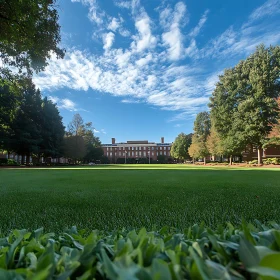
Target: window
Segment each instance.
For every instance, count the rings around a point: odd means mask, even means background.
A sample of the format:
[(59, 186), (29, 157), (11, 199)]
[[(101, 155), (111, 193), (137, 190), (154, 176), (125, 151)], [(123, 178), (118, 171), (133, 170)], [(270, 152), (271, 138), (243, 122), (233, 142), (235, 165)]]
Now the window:
[(134, 147), (132, 147), (132, 150), (134, 150)]
[(121, 156), (121, 152), (119, 152), (119, 156)]
[(166, 147), (164, 147), (164, 150), (166, 150)]
[(152, 156), (154, 156), (154, 152), (152, 152)]
[(112, 157), (112, 152), (110, 152), (110, 157)]
[(160, 152), (160, 155), (162, 155), (162, 152)]
[(142, 156), (142, 152), (140, 150), (139, 155), (140, 156)]
[(160, 147), (160, 150), (162, 150), (162, 147)]
[(145, 158), (146, 156), (146, 152), (144, 150), (143, 155)]
[(132, 156), (134, 156), (134, 152), (132, 152)]
[(166, 155), (166, 151), (164, 151), (164, 155)]
[(138, 152), (136, 150), (135, 154), (137, 158), (138, 155)]
[(154, 147), (152, 147), (152, 150), (154, 150)]
[(130, 156), (130, 152), (126, 153), (129, 155), (127, 156)]
[(168, 147), (168, 150), (170, 150), (170, 147)]
[(140, 152), (142, 148), (143, 147), (139, 147)]
[(123, 153), (123, 157), (125, 157), (125, 153)]
[(112, 151), (112, 147), (110, 147), (110, 151)]

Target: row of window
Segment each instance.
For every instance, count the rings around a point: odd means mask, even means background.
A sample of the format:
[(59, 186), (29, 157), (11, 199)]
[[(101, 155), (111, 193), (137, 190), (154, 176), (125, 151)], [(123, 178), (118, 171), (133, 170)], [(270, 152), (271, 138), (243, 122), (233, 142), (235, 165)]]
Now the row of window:
[[(125, 157), (125, 156), (129, 157), (131, 156), (148, 157), (149, 155), (149, 153), (143, 152), (143, 154), (140, 150), (139, 152), (127, 152), (126, 156), (125, 153), (121, 152), (115, 153), (115, 156), (117, 156), (117, 155), (121, 157), (121, 156)], [(168, 155), (170, 154), (165, 151), (163, 152), (159, 152), (158, 155)], [(112, 157), (112, 152), (107, 152), (106, 154), (109, 158), (109, 156)], [(151, 152), (151, 156), (153, 156), (157, 153)]]
[[(150, 150), (150, 147), (127, 147), (128, 148), (122, 147), (115, 147), (114, 150), (122, 151), (127, 150), (133, 150), (131, 151), (136, 150), (137, 152), (137, 150), (141, 151), (142, 149), (143, 148), (143, 150), (147, 150), (146, 149)], [(162, 150), (170, 150), (170, 147), (160, 147), (157, 149)], [(107, 147), (106, 149), (107, 151), (111, 151), (114, 149), (111, 147)], [(156, 149), (155, 148), (154, 146), (152, 147), (151, 148), (152, 151)]]

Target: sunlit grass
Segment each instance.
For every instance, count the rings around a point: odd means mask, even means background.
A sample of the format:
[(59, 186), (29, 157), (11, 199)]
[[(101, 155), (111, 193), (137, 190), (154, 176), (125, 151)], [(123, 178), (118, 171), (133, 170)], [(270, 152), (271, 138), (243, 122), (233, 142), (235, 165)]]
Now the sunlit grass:
[(115, 228), (133, 228), (145, 227), (149, 229), (162, 227), (166, 225), (183, 228), (198, 222), (204, 221), (211, 227), (230, 221), (235, 224), (239, 223), (242, 217), (249, 221), (257, 219), (264, 223), (271, 220), (279, 221), (280, 205), (279, 201), (280, 193), (280, 173), (278, 169), (250, 169), (223, 167), (197, 167), (190, 165), (123, 165), (117, 166), (109, 165), (107, 166), (89, 166), (74, 168), (32, 169), (0, 169), (0, 192), (1, 196), (0, 211), (0, 231), (5, 232), (15, 228), (25, 228), (34, 229), (42, 226), (48, 231), (60, 231), (73, 225), (84, 228), (111, 230)]

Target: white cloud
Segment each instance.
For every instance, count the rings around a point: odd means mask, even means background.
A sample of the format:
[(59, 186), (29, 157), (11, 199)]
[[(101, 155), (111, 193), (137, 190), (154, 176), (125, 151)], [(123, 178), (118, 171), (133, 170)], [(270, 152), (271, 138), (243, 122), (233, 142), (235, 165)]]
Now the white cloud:
[(131, 2), (129, 1), (115, 1), (115, 3), (114, 1), (115, 5), (121, 8), (123, 8), (130, 9), (131, 7)]
[(93, 131), (93, 132), (97, 134), (102, 133), (103, 134), (107, 134), (105, 130), (106, 129), (101, 128), (103, 129), (98, 130), (94, 128)]
[(199, 21), (198, 25), (191, 31), (189, 35), (192, 37), (196, 37), (199, 33), (202, 28), (206, 22), (207, 20), (207, 16), (209, 12), (209, 10), (206, 10)]
[[(76, 104), (71, 100), (67, 98), (65, 98), (61, 99), (56, 96), (48, 96), (48, 99), (52, 101), (54, 103), (58, 105), (56, 106), (60, 109), (63, 109), (71, 111), (78, 111)], [(82, 110), (81, 108), (80, 110)]]
[(183, 36), (180, 29), (180, 24), (186, 12), (186, 7), (184, 3), (182, 2), (178, 2), (175, 6), (173, 13), (170, 8), (167, 8), (162, 11), (160, 15), (160, 21), (163, 27), (169, 30), (162, 34), (162, 36), (163, 44), (168, 47), (168, 52), (170, 61), (171, 60), (178, 60), (182, 58), (184, 46), (183, 45)]
[(142, 67), (148, 64), (152, 59), (152, 55), (150, 52), (147, 56), (136, 61), (136, 64), (141, 67)]
[(98, 8), (97, 0), (70, 0), (73, 2), (79, 2), (86, 6), (89, 6), (89, 11), (88, 16), (91, 21), (97, 23), (95, 24), (99, 25), (103, 24), (104, 20), (103, 20), (106, 15), (107, 14), (103, 11), (100, 11), (99, 6)]
[(249, 17), (248, 21), (249, 22), (245, 23), (244, 27), (249, 25), (256, 21), (257, 21), (265, 17), (272, 16), (274, 16), (280, 13), (280, 0), (268, 0), (262, 5), (253, 11)]
[(143, 52), (145, 49), (150, 48), (154, 48), (156, 44), (157, 40), (156, 39), (152, 34), (150, 25), (151, 21), (149, 17), (146, 12), (143, 9), (141, 13), (136, 17), (135, 26), (138, 30), (138, 34), (134, 36), (133, 35), (134, 42), (132, 43), (132, 47), (136, 49), (137, 52)]
[(110, 32), (106, 34), (104, 34), (103, 39), (104, 46), (103, 47), (104, 50), (107, 51), (112, 47), (115, 37), (115, 34), (111, 32)]
[(120, 22), (117, 18), (113, 17), (113, 18), (109, 24), (108, 27), (108, 29), (113, 31), (116, 32), (116, 30), (120, 27), (121, 23)]
[[(207, 110), (208, 98), (214, 88), (222, 69), (233, 65), (240, 59), (254, 50), (255, 46), (260, 43), (275, 44), (280, 42), (280, 26), (271, 21), (268, 25), (262, 25), (263, 30), (259, 34), (260, 26), (252, 24), (243, 28), (230, 27), (200, 48), (195, 39), (201, 30), (207, 18), (207, 11), (202, 15), (197, 26), (188, 32), (189, 36), (185, 38), (182, 32), (182, 28), (188, 21), (186, 5), (179, 1), (173, 10), (169, 5), (160, 12), (159, 22), (162, 28), (162, 37), (163, 44), (159, 43), (160, 34), (153, 35), (152, 31), (156, 20), (152, 21), (146, 11), (141, 6), (139, 1), (129, 1), (132, 18), (135, 22), (136, 33), (126, 40), (132, 40), (128, 47), (124, 48), (112, 48), (115, 39), (119, 38), (113, 32), (121, 32), (123, 23), (120, 15), (114, 17), (107, 17), (108, 21), (100, 34), (104, 34), (103, 39), (105, 53), (92, 53), (75, 49), (69, 50), (63, 60), (57, 60), (53, 55), (45, 71), (34, 77), (34, 83), (44, 91), (50, 91), (61, 88), (69, 88), (82, 91), (92, 90), (121, 97), (122, 103), (136, 103), (140, 102), (157, 107), (164, 110), (170, 110), (177, 113), (170, 121), (177, 121), (194, 117), (196, 113), (202, 110)], [(73, 110), (80, 110), (74, 102), (65, 100), (52, 96), (61, 108)], [(79, 0), (85, 2), (90, 2), (90, 0)], [(189, 44), (184, 46), (185, 40)], [(188, 60), (181, 61), (184, 57)]]

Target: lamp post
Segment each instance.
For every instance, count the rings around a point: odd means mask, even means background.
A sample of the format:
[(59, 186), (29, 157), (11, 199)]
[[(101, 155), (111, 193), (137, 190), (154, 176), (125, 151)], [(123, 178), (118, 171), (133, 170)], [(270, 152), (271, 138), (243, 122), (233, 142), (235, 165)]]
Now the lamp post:
[(126, 163), (126, 159), (127, 151), (125, 149), (125, 165)]

